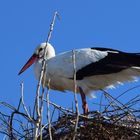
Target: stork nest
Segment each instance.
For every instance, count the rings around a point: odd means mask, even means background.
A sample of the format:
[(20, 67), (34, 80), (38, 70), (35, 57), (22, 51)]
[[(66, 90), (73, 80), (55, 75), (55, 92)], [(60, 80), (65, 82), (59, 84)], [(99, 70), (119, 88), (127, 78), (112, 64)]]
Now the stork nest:
[[(38, 140), (42, 139), (45, 140), (50, 140), (51, 136), (53, 140), (140, 140), (140, 107), (139, 109), (140, 101), (140, 94), (136, 95), (130, 99), (127, 99), (127, 102), (123, 103), (117, 99), (129, 91), (138, 87), (140, 87), (140, 85), (132, 88), (120, 94), (116, 97), (111, 96), (111, 95), (104, 91), (102, 95), (100, 103), (96, 103), (99, 107), (99, 111), (95, 111), (89, 112), (87, 116), (81, 114), (77, 115), (73, 108), (71, 109), (64, 108), (50, 101), (44, 100), (43, 101), (48, 103), (54, 107), (54, 111), (51, 112), (51, 122), (55, 111), (59, 111), (58, 119), (55, 118), (56, 121), (48, 124), (44, 124), (39, 130), (38, 134), (39, 134)], [(34, 116), (30, 115), (31, 118), (28, 116), (26, 111), (22, 110), (21, 105), (21, 99), (17, 108), (5, 102), (0, 102), (0, 108), (1, 106), (0, 115), (0, 133), (6, 135), (9, 139), (13, 140), (13, 139), (17, 140), (21, 139), (30, 140), (34, 139), (34, 132), (35, 128), (34, 123), (36, 120)], [(102, 102), (107, 100), (107, 103), (103, 105)], [(105, 100), (102, 98), (105, 97)], [(23, 107), (25, 107), (23, 103)], [(48, 119), (46, 122), (48, 123)]]
[[(75, 134), (76, 140), (125, 140), (127, 139), (132, 140), (136, 140), (140, 139), (140, 121), (138, 120), (132, 115), (128, 112), (122, 113), (123, 114), (110, 115), (110, 116), (102, 114), (98, 112), (90, 112), (88, 116), (79, 116), (79, 119), (76, 133), (74, 132), (76, 121), (77, 115), (75, 114), (63, 114), (60, 118), (59, 116), (58, 121), (54, 122), (51, 124), (52, 130), (52, 138), (55, 140), (72, 140)], [(48, 129), (49, 126), (47, 126), (43, 134), (43, 140), (48, 140), (50, 139)]]

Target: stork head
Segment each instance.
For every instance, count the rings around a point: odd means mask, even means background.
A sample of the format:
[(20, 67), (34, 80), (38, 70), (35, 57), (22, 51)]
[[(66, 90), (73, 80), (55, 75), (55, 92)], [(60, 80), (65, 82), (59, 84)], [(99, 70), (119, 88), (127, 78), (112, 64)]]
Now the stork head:
[(35, 50), (35, 52), (33, 54), (27, 62), (22, 68), (18, 74), (19, 75), (22, 73), (33, 64), (38, 61), (42, 61), (44, 56), (44, 50), (47, 45), (46, 52), (46, 59), (50, 59), (50, 58), (55, 56), (55, 51), (52, 45), (48, 43), (41, 43)]

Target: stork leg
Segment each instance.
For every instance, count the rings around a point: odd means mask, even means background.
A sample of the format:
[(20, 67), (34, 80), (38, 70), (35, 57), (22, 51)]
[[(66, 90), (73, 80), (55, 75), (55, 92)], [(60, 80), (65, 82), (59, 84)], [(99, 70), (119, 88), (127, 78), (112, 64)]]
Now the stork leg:
[(87, 115), (89, 111), (87, 102), (86, 101), (86, 97), (81, 87), (79, 87), (79, 91), (81, 96), (82, 101), (83, 113)]

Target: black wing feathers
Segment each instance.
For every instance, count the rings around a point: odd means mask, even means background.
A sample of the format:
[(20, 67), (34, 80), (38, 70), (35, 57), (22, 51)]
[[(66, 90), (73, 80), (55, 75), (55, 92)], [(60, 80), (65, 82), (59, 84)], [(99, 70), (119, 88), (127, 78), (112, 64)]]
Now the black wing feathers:
[[(84, 78), (85, 77), (96, 75), (101, 75), (115, 73), (119, 72), (123, 70), (131, 67), (134, 66), (140, 67), (140, 57), (139, 53), (127, 53), (116, 50), (103, 48), (96, 48), (96, 50), (103, 51), (109, 51), (106, 57), (102, 59), (97, 62), (92, 63), (88, 65), (77, 71), (76, 76), (78, 81)], [(113, 54), (113, 52), (109, 52), (111, 51), (115, 51)], [(115, 52), (119, 52), (117, 53), (115, 53)]]

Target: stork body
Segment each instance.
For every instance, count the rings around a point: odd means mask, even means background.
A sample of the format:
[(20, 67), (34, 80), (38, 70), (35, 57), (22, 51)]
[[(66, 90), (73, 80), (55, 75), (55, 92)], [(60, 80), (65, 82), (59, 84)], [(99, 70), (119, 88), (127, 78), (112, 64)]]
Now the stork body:
[[(107, 48), (93, 48), (77, 49), (73, 51), (70, 51), (59, 54), (55, 56), (55, 52), (53, 47), (49, 44), (47, 44), (46, 68), (45, 79), (45, 83), (46, 87), (49, 79), (50, 81), (50, 88), (55, 90), (64, 91), (68, 90), (74, 92), (74, 68), (73, 55), (75, 55), (76, 72), (77, 88), (77, 93), (80, 93), (82, 99), (84, 112), (85, 114), (88, 112), (88, 108), (85, 95), (88, 95), (93, 91), (106, 88), (107, 87), (111, 87), (115, 85), (115, 84), (119, 84), (124, 82), (127, 81), (131, 81), (135, 79), (135, 77), (136, 77), (140, 75), (140, 54), (138, 53), (127, 53)], [(43, 58), (43, 53), (46, 43), (42, 43), (36, 50), (32, 57), (31, 58), (25, 65), (22, 69), (19, 74), (23, 72), (26, 69), (34, 62), (35, 62), (35, 75), (37, 79), (39, 79)]]

